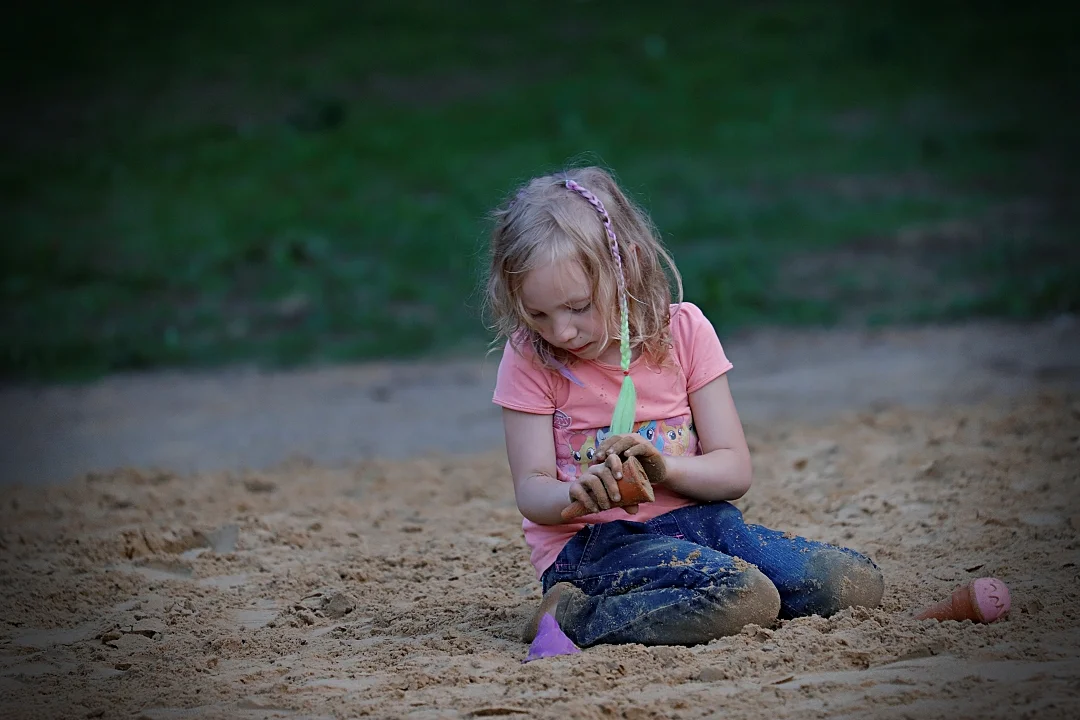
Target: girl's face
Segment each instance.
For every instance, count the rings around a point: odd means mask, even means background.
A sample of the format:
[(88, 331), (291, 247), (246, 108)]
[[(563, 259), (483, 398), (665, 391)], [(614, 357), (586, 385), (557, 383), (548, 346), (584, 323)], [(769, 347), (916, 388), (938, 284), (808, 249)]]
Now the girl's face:
[(617, 345), (612, 338), (605, 343), (604, 318), (593, 302), (589, 279), (576, 259), (560, 259), (529, 271), (525, 276), (521, 289), (523, 306), (531, 319), (532, 325), (550, 345), (566, 350), (583, 359), (606, 359), (613, 347), (617, 354)]

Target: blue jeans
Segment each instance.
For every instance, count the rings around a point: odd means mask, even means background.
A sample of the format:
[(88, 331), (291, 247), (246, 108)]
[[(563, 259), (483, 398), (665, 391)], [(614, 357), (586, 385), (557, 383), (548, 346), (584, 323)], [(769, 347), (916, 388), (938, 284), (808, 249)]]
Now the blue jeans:
[[(726, 501), (686, 506), (641, 523), (621, 520), (586, 526), (571, 539), (541, 578), (545, 594), (555, 583), (570, 582), (588, 596), (563, 629), (579, 645), (636, 642), (665, 645), (667, 636), (678, 638), (677, 624), (706, 608), (736, 599), (748, 581), (747, 562), (757, 568), (775, 587), (780, 597), (779, 618), (832, 614), (841, 609), (843, 573), (851, 570), (880, 585), (880, 572), (872, 561), (854, 551), (745, 523), (741, 511)], [(751, 568), (750, 573), (768, 586)]]

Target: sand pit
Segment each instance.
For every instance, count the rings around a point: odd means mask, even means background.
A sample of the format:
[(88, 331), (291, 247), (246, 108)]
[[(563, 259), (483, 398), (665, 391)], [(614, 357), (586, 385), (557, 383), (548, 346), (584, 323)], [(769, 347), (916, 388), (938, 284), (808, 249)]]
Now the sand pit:
[[(610, 646), (522, 665), (528, 648), (517, 637), (540, 595), (526, 558), (504, 458), (498, 454), (322, 468), (298, 462), (269, 471), (180, 475), (140, 469), (88, 475), (63, 486), (8, 489), (0, 513), (0, 572), (4, 622), (0, 635), (0, 714), (5, 717), (168, 718), (207, 717), (518, 717), (565, 718), (1046, 717), (1080, 717), (1080, 394), (1027, 395), (987, 405), (841, 414), (826, 422), (747, 427), (758, 479), (750, 494), (738, 503), (750, 520), (857, 548), (874, 557), (886, 574), (884, 607), (791, 621), (695, 647)], [(913, 612), (975, 576), (1002, 577), (1013, 591), (1009, 618), (993, 625), (913, 620)]]

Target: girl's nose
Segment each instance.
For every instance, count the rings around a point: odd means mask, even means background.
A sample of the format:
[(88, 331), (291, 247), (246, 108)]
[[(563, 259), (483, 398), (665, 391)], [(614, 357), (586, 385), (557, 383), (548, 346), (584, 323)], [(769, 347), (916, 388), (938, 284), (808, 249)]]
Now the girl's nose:
[(566, 323), (560, 327), (557, 332), (557, 339), (560, 343), (564, 344), (573, 340), (577, 335), (576, 328), (570, 323)]

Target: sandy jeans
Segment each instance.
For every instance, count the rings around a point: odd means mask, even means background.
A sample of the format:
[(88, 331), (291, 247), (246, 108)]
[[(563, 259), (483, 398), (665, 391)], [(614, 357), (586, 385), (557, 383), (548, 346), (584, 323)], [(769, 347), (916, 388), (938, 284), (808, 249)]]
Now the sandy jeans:
[(881, 578), (874, 562), (856, 552), (744, 522), (741, 511), (726, 501), (682, 507), (642, 523), (622, 520), (587, 526), (571, 539), (542, 578), (545, 592), (558, 582), (570, 582), (589, 596), (581, 608), (576, 608), (571, 622), (563, 621), (563, 630), (581, 647), (602, 643), (692, 644), (702, 641), (702, 628), (724, 612), (740, 612), (734, 607), (744, 599), (759, 570), (772, 582), (780, 596), (779, 616), (784, 619), (815, 614), (828, 616), (843, 608), (840, 584), (848, 565), (867, 565), (873, 571), (861, 573)]

